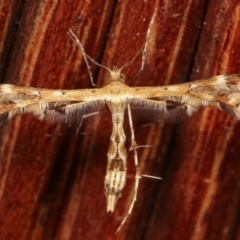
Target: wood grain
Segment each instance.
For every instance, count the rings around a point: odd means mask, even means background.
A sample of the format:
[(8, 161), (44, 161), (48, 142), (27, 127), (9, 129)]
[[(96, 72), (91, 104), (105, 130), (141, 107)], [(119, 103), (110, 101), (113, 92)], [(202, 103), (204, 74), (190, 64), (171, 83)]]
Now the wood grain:
[[(127, 211), (132, 198), (135, 171), (132, 153), (128, 153), (128, 177), (126, 186), (113, 214), (106, 214), (106, 201), (103, 188), (106, 169), (106, 157), (111, 131), (111, 119), (109, 114), (101, 114), (86, 121), (80, 133), (77, 137), (74, 128), (38, 121), (32, 116), (16, 117), (0, 128), (0, 232), (1, 240), (31, 240), (42, 239), (46, 240), (105, 239), (197, 239), (239, 239), (240, 163), (240, 123), (229, 116), (213, 108), (202, 109), (191, 118), (184, 119), (178, 123), (161, 122), (157, 125), (144, 125), (148, 122), (136, 116), (135, 123), (136, 138), (139, 145), (152, 144), (151, 148), (139, 149), (140, 167), (142, 173), (164, 177), (161, 181), (143, 178), (140, 182), (138, 200), (129, 219), (117, 236), (113, 235)], [(87, 53), (97, 61), (109, 67), (120, 66), (129, 61), (144, 43), (147, 29), (155, 7), (158, 11), (149, 46), (144, 71), (132, 82), (132, 78), (140, 67), (140, 57), (124, 71), (128, 83), (135, 86), (155, 86), (177, 83), (204, 78), (219, 74), (232, 73), (240, 73), (240, 45), (239, 41), (240, 25), (240, 5), (237, 0), (225, 1), (190, 1), (157, 0), (153, 1), (65, 1), (61, 0), (31, 1), (13, 1), (1, 0), (0, 5), (0, 37), (1, 83), (12, 83), (17, 85), (60, 89), (92, 88), (82, 55), (66, 33), (69, 28), (73, 29), (84, 46)], [(98, 86), (103, 86), (106, 72), (92, 65), (93, 76)], [(130, 137), (129, 127), (126, 120), (126, 134)], [(67, 133), (61, 137), (58, 133)]]

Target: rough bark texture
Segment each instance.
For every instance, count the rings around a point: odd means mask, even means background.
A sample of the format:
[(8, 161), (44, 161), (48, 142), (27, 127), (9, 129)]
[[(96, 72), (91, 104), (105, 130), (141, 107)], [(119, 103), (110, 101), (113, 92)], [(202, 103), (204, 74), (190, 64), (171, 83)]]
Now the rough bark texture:
[[(140, 169), (142, 173), (163, 177), (161, 181), (144, 178), (140, 181), (138, 199), (131, 215), (119, 233), (115, 237), (114, 233), (128, 210), (133, 195), (135, 171), (132, 152), (128, 153), (128, 177), (126, 186), (113, 214), (106, 214), (106, 201), (103, 189), (106, 166), (106, 158), (111, 130), (111, 119), (109, 114), (101, 114), (87, 120), (81, 130), (83, 134), (75, 135), (75, 129), (46, 122), (40, 122), (30, 115), (17, 117), (2, 126), (0, 130), (0, 235), (1, 240), (37, 240), (121, 239), (202, 240), (223, 240), (240, 238), (239, 214), (240, 198), (240, 122), (212, 107), (199, 110), (192, 118), (183, 119), (177, 123), (160, 122), (156, 125), (145, 125), (146, 121), (136, 119), (135, 126), (136, 138), (139, 145), (152, 144), (152, 148), (143, 148), (139, 150)], [(144, 43), (147, 29), (155, 8), (159, 10), (153, 28), (144, 70), (133, 83), (131, 80), (140, 67), (141, 57), (124, 70), (128, 83), (135, 86), (154, 86), (177, 83), (204, 78), (219, 74), (232, 73), (240, 73), (240, 4), (238, 0), (195, 0), (176, 1), (172, 0), (132, 1), (95, 0), (90, 1), (74, 0), (22, 0), (16, 1), (0, 0), (0, 69), (1, 83), (11, 83), (19, 85), (59, 89), (91, 88), (88, 72), (80, 52), (66, 33), (69, 28), (73, 29), (84, 46), (87, 53), (97, 61), (109, 67), (121, 66), (132, 58)], [(98, 86), (102, 86), (106, 72), (92, 65), (93, 76)], [(130, 138), (129, 126), (126, 122), (126, 135)], [(58, 133), (67, 133), (61, 137)]]

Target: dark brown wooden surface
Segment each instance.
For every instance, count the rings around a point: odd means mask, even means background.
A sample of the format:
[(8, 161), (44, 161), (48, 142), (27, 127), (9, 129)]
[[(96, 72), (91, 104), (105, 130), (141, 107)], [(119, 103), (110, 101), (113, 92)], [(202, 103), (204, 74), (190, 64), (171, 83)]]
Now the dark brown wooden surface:
[[(176, 123), (160, 122), (156, 125), (148, 125), (140, 119), (135, 120), (135, 131), (138, 144), (153, 144), (151, 148), (139, 149), (140, 168), (142, 173), (163, 177), (161, 181), (144, 178), (140, 181), (138, 199), (131, 215), (119, 233), (115, 236), (115, 231), (124, 217), (132, 200), (135, 169), (132, 152), (128, 154), (128, 176), (126, 186), (113, 214), (106, 213), (106, 201), (103, 189), (109, 139), (111, 132), (111, 118), (109, 114), (101, 114), (87, 120), (81, 129), (81, 134), (75, 136), (75, 129), (64, 126), (36, 120), (33, 116), (19, 116), (0, 127), (0, 240), (63, 240), (96, 239), (120, 239), (203, 240), (207, 239), (227, 240), (240, 238), (239, 214), (240, 200), (240, 122), (214, 108), (204, 108), (197, 112), (193, 117), (184, 119)], [(159, 9), (153, 28), (144, 70), (135, 81), (130, 81), (141, 65), (140, 57), (124, 71), (128, 83), (134, 86), (156, 86), (184, 82), (227, 73), (240, 73), (240, 4), (238, 0), (222, 1), (214, 0), (192, 1), (155, 0), (149, 1), (107, 1), (41, 0), (37, 1), (23, 0), (16, 1), (0, 0), (0, 69), (1, 83), (12, 83), (17, 85), (60, 89), (92, 88), (86, 66), (80, 52), (66, 33), (69, 28), (73, 29), (84, 46), (87, 53), (97, 61), (109, 67), (121, 66), (132, 58), (144, 43), (147, 29), (155, 8)], [(92, 65), (93, 76), (98, 86), (103, 86), (106, 72)], [(126, 120), (126, 135), (130, 140), (130, 132)], [(58, 136), (59, 132), (67, 135)]]

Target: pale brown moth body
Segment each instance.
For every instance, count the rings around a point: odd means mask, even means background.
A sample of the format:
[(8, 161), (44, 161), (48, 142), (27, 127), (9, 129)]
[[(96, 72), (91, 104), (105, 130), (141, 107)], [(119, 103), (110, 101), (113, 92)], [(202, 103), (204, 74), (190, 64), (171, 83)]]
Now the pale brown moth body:
[[(137, 146), (134, 134), (131, 111), (137, 110), (149, 114), (149, 118), (153, 121), (158, 121), (164, 118), (173, 119), (186, 115), (191, 116), (200, 106), (214, 106), (240, 120), (240, 75), (222, 75), (213, 77), (208, 79), (195, 81), (188, 83), (167, 86), (153, 87), (130, 87), (126, 85), (121, 70), (130, 63), (119, 69), (115, 68), (111, 70), (105, 67), (109, 72), (109, 76), (105, 81), (105, 85), (101, 88), (89, 89), (67, 90), (53, 90), (25, 87), (21, 87), (5, 84), (0, 85), (0, 124), (18, 114), (27, 113), (31, 113), (40, 119), (43, 119), (70, 124), (78, 122), (80, 123), (84, 117), (93, 113), (107, 109), (111, 111), (113, 124), (109, 150), (107, 156), (108, 160), (106, 177), (105, 178), (105, 192), (107, 199), (107, 211), (113, 212), (117, 201), (125, 185), (127, 169), (126, 165), (127, 157), (125, 144), (126, 138), (123, 126), (125, 112), (127, 109), (129, 119), (132, 141), (130, 150), (134, 150), (134, 158), (136, 169), (135, 194), (127, 215), (124, 219), (120, 226), (121, 227), (130, 213), (136, 200), (139, 181), (142, 176), (138, 169)], [(70, 30), (69, 35), (74, 39), (81, 50), (85, 59), (89, 57), (85, 53), (80, 43), (74, 34)], [(141, 51), (145, 52), (148, 38), (150, 34), (149, 29), (145, 44)], [(151, 27), (153, 21), (154, 16), (149, 26)]]

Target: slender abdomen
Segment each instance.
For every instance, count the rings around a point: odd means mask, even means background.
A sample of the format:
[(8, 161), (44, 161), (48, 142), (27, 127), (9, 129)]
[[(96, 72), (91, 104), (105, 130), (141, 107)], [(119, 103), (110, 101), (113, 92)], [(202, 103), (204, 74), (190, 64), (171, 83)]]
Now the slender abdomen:
[(108, 157), (107, 171), (105, 179), (105, 192), (107, 199), (107, 211), (113, 212), (115, 208), (116, 203), (118, 199), (121, 195), (122, 190), (125, 185), (126, 179), (126, 149), (125, 144), (126, 138), (123, 127), (124, 118), (124, 114), (126, 107), (126, 103), (114, 103), (110, 102), (108, 105), (111, 111), (112, 115), (112, 119), (113, 127), (112, 134), (110, 138), (110, 145), (107, 157)]

